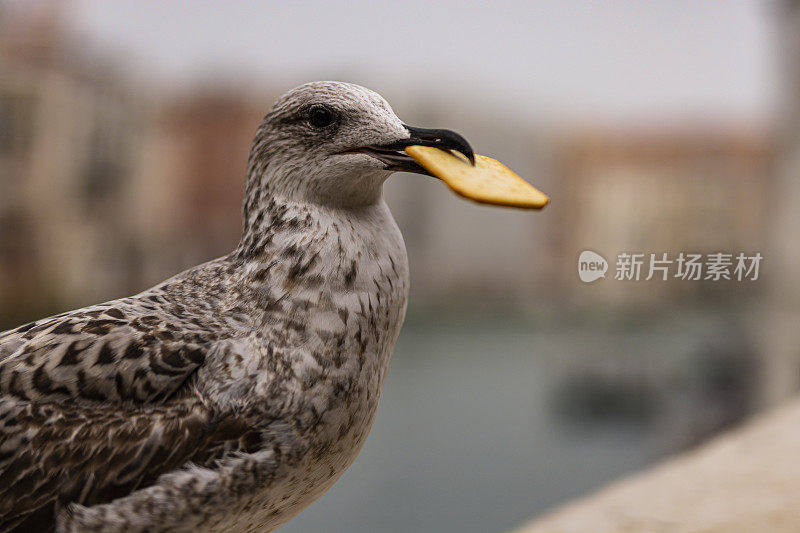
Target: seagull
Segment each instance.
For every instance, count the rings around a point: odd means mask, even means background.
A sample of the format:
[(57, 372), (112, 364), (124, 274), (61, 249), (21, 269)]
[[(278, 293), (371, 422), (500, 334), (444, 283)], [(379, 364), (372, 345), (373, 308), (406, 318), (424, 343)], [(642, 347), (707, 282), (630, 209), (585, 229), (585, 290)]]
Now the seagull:
[(373, 422), (390, 358), (404, 318), (409, 287), (409, 268), (403, 239), (382, 196), (382, 184), (394, 171), (429, 173), (402, 150), (413, 145), (455, 150), (474, 162), (474, 153), (465, 139), (452, 131), (405, 126), (381, 96), (360, 86), (338, 82), (312, 82), (293, 89), (278, 99), (257, 130), (249, 156), (244, 197), (242, 237), (234, 252), (183, 272), (139, 294), (49, 317), (0, 333), (0, 532), (256, 532), (272, 531), (292, 518), (331, 487), (357, 456)]

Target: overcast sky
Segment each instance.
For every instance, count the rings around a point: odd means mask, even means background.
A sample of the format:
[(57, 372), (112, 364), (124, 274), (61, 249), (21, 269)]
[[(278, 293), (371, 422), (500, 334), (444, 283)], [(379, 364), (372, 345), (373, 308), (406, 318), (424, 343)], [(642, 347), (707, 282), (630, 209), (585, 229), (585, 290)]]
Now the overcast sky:
[(284, 88), (312, 79), (346, 77), (380, 86), (426, 88), (443, 94), (457, 86), (460, 93), (526, 112), (596, 113), (601, 115), (664, 116), (698, 113), (723, 116), (761, 116), (772, 108), (775, 94), (775, 40), (771, 4), (753, 1), (635, 1), (595, 2), (564, 0), (530, 2), (404, 1), (384, 2), (375, 0), (302, 2), (249, 0), (245, 1), (75, 0), (68, 12), (69, 24), (138, 71), (158, 82), (178, 86), (188, 80), (216, 76)]

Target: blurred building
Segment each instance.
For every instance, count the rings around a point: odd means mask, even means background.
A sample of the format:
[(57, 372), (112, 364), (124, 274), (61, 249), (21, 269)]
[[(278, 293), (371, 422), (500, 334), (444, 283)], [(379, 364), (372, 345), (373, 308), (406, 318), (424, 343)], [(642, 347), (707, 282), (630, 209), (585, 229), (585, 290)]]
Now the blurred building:
[(135, 178), (132, 201), (142, 207), (133, 221), (145, 251), (146, 279), (154, 283), (183, 269), (230, 252), (238, 243), (241, 230), (241, 205), (248, 154), (253, 136), (273, 96), (251, 98), (241, 91), (209, 90), (198, 94), (170, 97), (154, 105)]
[[(254, 130), (281, 89), (262, 91), (237, 86), (220, 88), (219, 80), (206, 80), (181, 93), (142, 98), (143, 90), (108, 68), (103, 58), (89, 55), (61, 30), (58, 2), (44, 2), (21, 18), (0, 9), (0, 188), (0, 307), (21, 315), (36, 315), (34, 308), (68, 307), (134, 292), (188, 267), (226, 253), (237, 244), (240, 228), (240, 207), (247, 157)], [(457, 197), (440, 182), (424, 176), (401, 174), (389, 179), (386, 195), (407, 242), (416, 304), (447, 304), (458, 300), (505, 305), (533, 302), (608, 304), (664, 303), (676, 298), (749, 294), (761, 285), (670, 281), (613, 282), (613, 262), (620, 252), (667, 253), (759, 252), (770, 213), (765, 204), (773, 145), (763, 128), (708, 126), (673, 128), (658, 124), (628, 130), (549, 127), (422, 92), (382, 90), (408, 124), (455, 129), (467, 137), (478, 152), (498, 158), (552, 197), (552, 205), (537, 213), (480, 206)], [(612, 264), (606, 279), (589, 285), (577, 281), (577, 255), (586, 248), (601, 253)], [(46, 303), (30, 301), (30, 294), (45, 295)]]
[(61, 32), (59, 3), (46, 3), (24, 13), (0, 12), (0, 190), (0, 302), (13, 302), (0, 308), (9, 321), (35, 317), (36, 313), (120, 293), (134, 285), (137, 259), (141, 253), (125, 222), (127, 187), (134, 160), (133, 154), (139, 122), (138, 107), (121, 78), (98, 59), (76, 54), (68, 37)]
[(241, 90), (208, 90), (198, 93), (145, 98), (142, 89), (112, 69), (102, 56), (88, 55), (62, 27), (60, 2), (45, 2), (30, 10), (0, 11), (0, 241), (0, 323), (10, 325), (48, 313), (136, 292), (184, 269), (230, 251), (238, 243), (242, 192), (248, 152), (254, 131), (275, 95), (270, 93), (254, 99)]
[[(759, 284), (733, 281), (687, 281), (675, 278), (676, 268), (674, 261), (679, 253), (763, 253), (764, 234), (768, 217), (766, 199), (770, 186), (770, 171), (774, 149), (770, 135), (761, 128), (735, 126), (717, 127), (702, 125), (697, 127), (679, 128), (660, 126), (646, 128), (581, 130), (561, 137), (556, 151), (557, 171), (561, 181), (559, 204), (570, 208), (561, 212), (561, 264), (572, 267), (562, 270), (561, 282), (583, 299), (636, 304), (658, 302), (665, 305), (676, 298), (740, 297), (758, 290)], [(645, 253), (641, 280), (649, 274), (649, 254), (654, 253), (659, 260), (665, 251), (672, 262), (666, 282), (658, 276), (649, 281), (614, 281), (616, 260), (619, 253)], [(580, 282), (576, 273), (578, 255), (584, 250), (592, 250), (604, 256), (610, 262), (606, 278), (589, 285)]]

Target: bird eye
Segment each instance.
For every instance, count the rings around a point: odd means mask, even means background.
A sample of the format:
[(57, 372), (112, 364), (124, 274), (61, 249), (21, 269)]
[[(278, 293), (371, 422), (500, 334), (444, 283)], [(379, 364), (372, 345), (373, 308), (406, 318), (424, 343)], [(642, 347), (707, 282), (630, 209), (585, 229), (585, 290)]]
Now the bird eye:
[(316, 128), (324, 128), (332, 124), (335, 119), (334, 113), (326, 107), (322, 106), (313, 106), (309, 112), (309, 123)]

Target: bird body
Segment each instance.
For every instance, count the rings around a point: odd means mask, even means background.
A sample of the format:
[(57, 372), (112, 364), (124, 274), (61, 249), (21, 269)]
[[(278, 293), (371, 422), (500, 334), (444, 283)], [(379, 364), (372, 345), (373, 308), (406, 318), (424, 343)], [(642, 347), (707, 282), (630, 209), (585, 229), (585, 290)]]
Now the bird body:
[(402, 237), (381, 195), (381, 185), (397, 164), (413, 165), (391, 152), (398, 143), (414, 143), (414, 131), (401, 123), (381, 97), (356, 85), (317, 81), (292, 90), (275, 104), (257, 133), (251, 151), (246, 184), (242, 241), (231, 254), (188, 270), (140, 294), (46, 318), (0, 334), (0, 532), (15, 531), (270, 531), (290, 519), (327, 490), (353, 461), (364, 442), (374, 418), (392, 352), (404, 318), (409, 287), (408, 264)]

